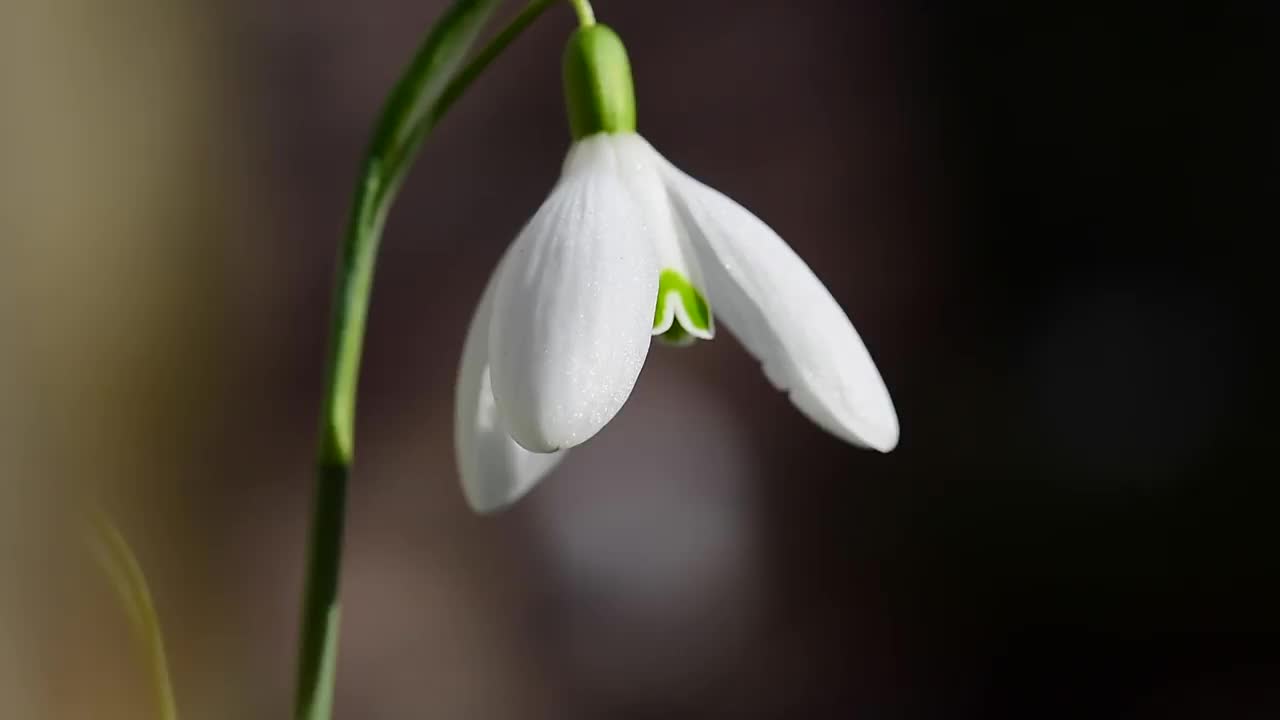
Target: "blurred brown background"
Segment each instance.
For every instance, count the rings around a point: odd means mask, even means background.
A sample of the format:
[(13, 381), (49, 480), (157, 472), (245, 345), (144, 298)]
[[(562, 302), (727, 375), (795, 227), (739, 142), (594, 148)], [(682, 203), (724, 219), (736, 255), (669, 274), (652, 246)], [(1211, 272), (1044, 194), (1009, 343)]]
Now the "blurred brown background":
[[(1078, 718), (1262, 718), (1280, 713), (1274, 406), (1263, 395), (1268, 266), (1252, 255), (1277, 237), (1274, 88), (1276, 12), (1268, 3), (1086, 7), (1073, 3), (598, 1), (596, 13), (629, 43), (639, 96), (641, 132), (674, 162), (758, 212), (810, 262), (853, 318), (879, 363), (902, 416), (902, 445), (888, 457), (843, 446), (796, 413), (729, 336), (685, 350), (655, 348), (633, 398), (616, 421), (508, 514), (472, 517), (458, 491), (452, 453), (452, 382), (471, 308), (499, 254), (551, 187), (568, 142), (559, 89), (559, 51), (573, 23), (568, 6), (553, 8), (475, 87), (433, 136), (390, 221), (370, 323), (360, 406), (358, 463), (351, 491), (337, 718)], [(122, 614), (81, 551), (73, 519), (88, 501), (106, 505), (138, 547), (168, 632), (179, 699), (187, 719), (288, 717), (315, 425), (332, 268), (359, 157), (381, 99), (444, 4), (438, 0), (112, 0), (0, 0), (0, 718), (148, 718), (145, 680)]]

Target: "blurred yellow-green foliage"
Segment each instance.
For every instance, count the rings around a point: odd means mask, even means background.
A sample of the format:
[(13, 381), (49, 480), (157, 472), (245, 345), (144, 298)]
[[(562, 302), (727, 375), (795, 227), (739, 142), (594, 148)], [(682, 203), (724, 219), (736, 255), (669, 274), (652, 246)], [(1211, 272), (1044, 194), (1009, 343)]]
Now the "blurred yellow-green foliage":
[(217, 716), (234, 684), (219, 664), (217, 619), (208, 616), (207, 558), (189, 533), (183, 497), (192, 482), (213, 478), (205, 468), (192, 467), (193, 451), (211, 431), (223, 343), (216, 312), (223, 299), (220, 243), (236, 216), (224, 139), (233, 131), (219, 111), (218, 88), (226, 77), (208, 29), (212, 20), (205, 4), (151, 0), (6, 0), (0, 6), (0, 208), (0, 323), (4, 338), (0, 347), (0, 428), (0, 662), (0, 700), (5, 718), (137, 717), (148, 701), (144, 667), (107, 586), (82, 556), (76, 517), (97, 498), (137, 534), (144, 559), (166, 588), (165, 608), (173, 614), (173, 641), (182, 651), (189, 700), (207, 692), (212, 704), (192, 717)]

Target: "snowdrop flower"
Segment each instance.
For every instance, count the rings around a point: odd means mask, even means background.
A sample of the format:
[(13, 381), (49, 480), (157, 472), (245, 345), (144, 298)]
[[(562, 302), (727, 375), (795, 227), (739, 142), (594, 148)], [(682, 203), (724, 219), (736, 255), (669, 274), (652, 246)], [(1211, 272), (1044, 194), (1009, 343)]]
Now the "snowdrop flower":
[(631, 393), (649, 349), (651, 336), (680, 345), (713, 338), (719, 321), (760, 361), (769, 380), (818, 426), (851, 443), (887, 453), (897, 445), (899, 427), (893, 404), (873, 361), (844, 312), (811, 270), (774, 231), (740, 205), (675, 168), (635, 131), (635, 108), (629, 64), (622, 42), (612, 30), (599, 24), (581, 28), (573, 34), (564, 57), (565, 94), (573, 140), (557, 185), (502, 258), (482, 296), (467, 334), (456, 392), (456, 448), (464, 492), (470, 505), (479, 513), (499, 509), (520, 498), (564, 457), (566, 449), (587, 441), (615, 416)]

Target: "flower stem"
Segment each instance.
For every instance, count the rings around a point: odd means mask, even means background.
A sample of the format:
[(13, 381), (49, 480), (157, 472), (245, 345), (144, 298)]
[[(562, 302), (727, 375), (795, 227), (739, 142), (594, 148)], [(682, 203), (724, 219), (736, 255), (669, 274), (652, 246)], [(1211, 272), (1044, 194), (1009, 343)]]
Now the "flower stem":
[(354, 422), (358, 375), (368, 307), (379, 244), (389, 210), (421, 144), (437, 122), (498, 55), (548, 7), (553, 0), (533, 0), (464, 67), (457, 68), (500, 0), (457, 0), (430, 32), (408, 69), (387, 100), (363, 164), (363, 174), (355, 190), (351, 217), (339, 262), (326, 371), (315, 492), (308, 551), (295, 704), (296, 720), (329, 720), (331, 713), (340, 613), (338, 594), (347, 485), (354, 456)]
[(592, 6), (588, 0), (569, 0), (578, 16), (581, 27), (588, 27), (594, 25), (596, 22)]

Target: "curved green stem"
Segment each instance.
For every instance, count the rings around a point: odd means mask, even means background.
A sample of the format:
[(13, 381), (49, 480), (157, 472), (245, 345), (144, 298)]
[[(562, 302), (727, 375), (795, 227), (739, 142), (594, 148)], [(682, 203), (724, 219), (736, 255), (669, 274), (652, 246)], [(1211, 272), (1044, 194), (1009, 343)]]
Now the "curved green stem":
[[(535, 20), (551, 5), (554, 0), (532, 0), (483, 48), (475, 56), (443, 89), (435, 102), (411, 130), (401, 152), (391, 156), (387, 168), (385, 189), (392, 194), (396, 193), (408, 171), (408, 165), (417, 152), (426, 136), (484, 70)], [(390, 205), (390, 197), (385, 201)]]
[(589, 0), (569, 0), (578, 16), (581, 27), (588, 27), (594, 25), (596, 21), (593, 10)]
[(390, 207), (425, 137), (483, 70), (549, 6), (553, 0), (533, 0), (464, 67), (461, 62), (500, 0), (457, 0), (430, 33), (386, 103), (368, 150), (352, 204), (352, 212), (339, 263), (325, 381), (314, 505), (309, 543), (295, 706), (296, 720), (326, 720), (330, 718), (340, 616), (338, 593), (347, 483), (354, 455), (354, 421), (358, 375), (368, 307), (380, 239)]

